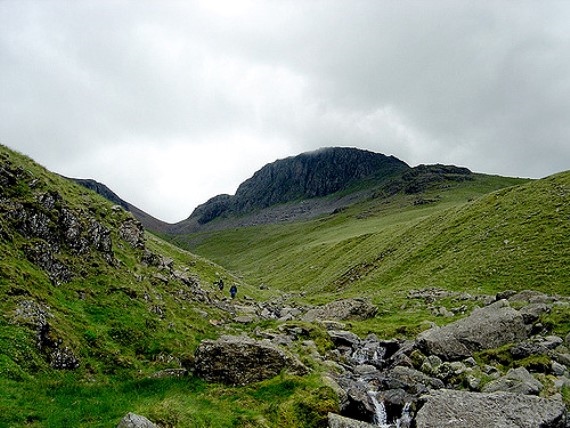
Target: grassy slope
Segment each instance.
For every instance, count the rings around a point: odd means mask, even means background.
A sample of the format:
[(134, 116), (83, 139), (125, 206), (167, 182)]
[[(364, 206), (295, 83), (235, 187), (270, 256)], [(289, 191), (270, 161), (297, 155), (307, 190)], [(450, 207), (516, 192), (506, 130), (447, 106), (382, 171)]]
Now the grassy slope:
[[(3, 190), (2, 198), (33, 205), (38, 194), (56, 190), (68, 209), (88, 214), (111, 230), (115, 258), (120, 262), (112, 267), (95, 252), (81, 258), (66, 250), (62, 256), (71, 267), (82, 274), (69, 282), (54, 287), (43, 271), (26, 259), (21, 250), (28, 240), (9, 228), (9, 222), (0, 215), (0, 373), (0, 426), (102, 427), (113, 426), (129, 411), (142, 414), (167, 426), (295, 426), (306, 411), (311, 412), (322, 405), (316, 396), (327, 393), (319, 390), (318, 375), (300, 379), (284, 376), (244, 389), (207, 384), (193, 377), (178, 379), (149, 379), (150, 374), (164, 368), (178, 367), (179, 362), (190, 357), (201, 339), (217, 337), (224, 332), (240, 332), (239, 327), (229, 322), (222, 330), (207, 321), (212, 318), (229, 320), (228, 314), (206, 304), (182, 299), (178, 290), (189, 290), (181, 281), (171, 280), (167, 285), (154, 276), (162, 271), (139, 263), (143, 251), (134, 249), (120, 237), (117, 228), (130, 214), (112, 209), (110, 204), (95, 194), (51, 173), (27, 158), (0, 146), (2, 162), (9, 161), (12, 168), (26, 172), (16, 185)], [(34, 327), (18, 321), (16, 309), (22, 300), (33, 300), (49, 308), (53, 336), (72, 349), (82, 362), (75, 371), (54, 371), (37, 347)], [(154, 253), (173, 259), (175, 269), (186, 269), (198, 279), (205, 290), (220, 276), (240, 284), (240, 294), (253, 294), (254, 290), (219, 266), (149, 235), (145, 246)], [(163, 309), (164, 317), (153, 311), (157, 305)], [(313, 408), (302, 406), (313, 397)], [(335, 406), (329, 397), (324, 406)]]
[(417, 206), (412, 203), (417, 196), (399, 196), (386, 202), (370, 201), (339, 214), (308, 222), (248, 228), (214, 233), (209, 235), (178, 238), (179, 242), (198, 242), (192, 250), (242, 274), (249, 283), (266, 283), (278, 289), (307, 291), (307, 300), (316, 303), (348, 296), (368, 296), (383, 309), (373, 324), (362, 328), (374, 330), (385, 330), (388, 335), (430, 318), (430, 314), (424, 311), (404, 310), (407, 292), (411, 289), (434, 287), (478, 293), (493, 294), (501, 290), (530, 288), (552, 293), (568, 294), (567, 285), (570, 278), (570, 208), (570, 172), (524, 184), (520, 181), (480, 175), (475, 182), (466, 182), (444, 189), (435, 188), (421, 197), (425, 199), (439, 199), (438, 203)]

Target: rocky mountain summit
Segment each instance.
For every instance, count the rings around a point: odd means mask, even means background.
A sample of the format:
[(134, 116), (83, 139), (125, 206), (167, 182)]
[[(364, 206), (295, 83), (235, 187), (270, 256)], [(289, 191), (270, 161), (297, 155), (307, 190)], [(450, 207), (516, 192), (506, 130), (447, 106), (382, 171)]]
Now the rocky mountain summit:
[[(467, 168), (440, 164), (411, 167), (395, 157), (360, 149), (343, 147), (330, 147), (279, 160), (266, 165), (241, 184), (234, 195), (223, 194), (215, 196), (197, 207), (187, 219), (171, 224), (161, 221), (120, 197), (105, 185), (91, 179), (70, 179), (78, 184), (96, 192), (105, 198), (132, 213), (148, 230), (162, 234), (178, 235), (207, 230), (216, 230), (287, 221), (304, 220), (339, 211), (368, 198), (387, 198), (398, 193), (417, 196), (433, 186), (448, 187), (450, 183), (474, 180), (474, 174)], [(427, 204), (435, 201), (418, 197), (415, 204)]]
[(323, 149), (276, 161), (265, 166), (239, 186), (234, 196), (222, 195), (216, 197), (195, 209), (190, 218), (196, 218), (201, 225), (227, 213), (241, 214), (254, 210), (302, 199), (308, 199), (326, 196), (344, 190), (362, 180), (383, 180), (409, 168), (407, 164), (393, 157), (357, 149), (336, 147)]
[(422, 165), (412, 168), (404, 162), (394, 157), (355, 148), (331, 147), (279, 160), (266, 165), (238, 187), (235, 195), (217, 195), (196, 208), (188, 219), (169, 226), (165, 231), (176, 235), (204, 230), (229, 228), (307, 219), (341, 210), (367, 198), (385, 198), (400, 192), (407, 194), (419, 194), (435, 184), (443, 185), (447, 182), (473, 180), (473, 174), (469, 169), (448, 165)]

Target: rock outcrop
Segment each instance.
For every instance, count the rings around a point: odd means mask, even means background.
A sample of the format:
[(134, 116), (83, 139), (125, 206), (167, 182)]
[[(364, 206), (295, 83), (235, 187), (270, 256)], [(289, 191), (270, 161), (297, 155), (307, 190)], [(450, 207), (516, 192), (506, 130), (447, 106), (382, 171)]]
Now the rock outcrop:
[(466, 358), (478, 351), (495, 348), (506, 344), (518, 342), (527, 338), (529, 334), (529, 330), (520, 312), (510, 307), (506, 300), (500, 300), (486, 307), (475, 310), (470, 316), (440, 328), (433, 328), (421, 334), (418, 338), (418, 347), (430, 355), (436, 355), (448, 360)]
[(415, 419), (417, 428), (487, 428), (491, 427), (498, 428), (566, 428), (566, 410), (561, 398), (548, 399), (525, 395), (502, 393), (489, 394), (450, 390), (438, 390), (422, 398), (425, 403), (418, 412)]
[(365, 179), (379, 181), (410, 169), (407, 164), (393, 157), (354, 148), (342, 148), (336, 147), (323, 149), (276, 161), (265, 166), (240, 185), (234, 196), (226, 195), (219, 195), (196, 208), (191, 217), (197, 219), (198, 223), (203, 224), (229, 213), (238, 214), (296, 200), (327, 196)]
[(64, 370), (72, 370), (79, 367), (80, 361), (71, 348), (64, 343), (53, 330), (51, 322), (54, 320), (54, 315), (50, 312), (50, 308), (33, 300), (21, 300), (15, 311), (14, 320), (17, 323), (26, 325), (30, 327), (35, 331), (36, 337), (36, 347), (45, 357), (53, 369)]
[(211, 382), (219, 382), (231, 385), (244, 385), (274, 377), (284, 370), (299, 375), (308, 374), (308, 369), (299, 361), (295, 357), (267, 341), (256, 341), (245, 336), (224, 336), (217, 340), (204, 340), (195, 352), (194, 372), (200, 377)]

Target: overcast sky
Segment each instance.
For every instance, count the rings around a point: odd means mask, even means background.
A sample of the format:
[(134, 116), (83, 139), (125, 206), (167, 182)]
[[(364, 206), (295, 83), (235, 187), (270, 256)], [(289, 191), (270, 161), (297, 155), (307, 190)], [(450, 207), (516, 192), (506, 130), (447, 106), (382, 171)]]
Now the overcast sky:
[(374, 0), (212, 1), (0, 0), (0, 142), (28, 155), (51, 170), (67, 176), (97, 179), (128, 201), (159, 218), (171, 222), (182, 220), (199, 204), (220, 193), (234, 193), (238, 185), (265, 164), (284, 157), (326, 146), (353, 146), (395, 156), (413, 166), (422, 163), (451, 163), (487, 173), (538, 178), (570, 168), (570, 1), (418, 1)]

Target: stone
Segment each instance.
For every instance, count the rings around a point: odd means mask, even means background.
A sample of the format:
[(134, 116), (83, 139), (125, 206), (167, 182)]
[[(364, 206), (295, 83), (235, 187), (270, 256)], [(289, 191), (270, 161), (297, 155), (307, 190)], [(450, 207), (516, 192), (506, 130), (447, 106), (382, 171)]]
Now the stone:
[(244, 385), (274, 377), (284, 370), (297, 375), (305, 375), (309, 370), (296, 358), (278, 347), (267, 340), (257, 341), (245, 336), (223, 336), (217, 340), (204, 340), (196, 350), (194, 367), (196, 375), (210, 382), (219, 382), (230, 385)]
[(565, 340), (557, 336), (551, 335), (546, 337), (545, 337), (543, 342), (542, 345), (549, 349), (554, 349), (563, 344)]
[(523, 317), (525, 323), (530, 324), (534, 323), (538, 321), (541, 315), (550, 312), (550, 307), (544, 303), (534, 303), (524, 307), (520, 309), (520, 312)]
[(501, 300), (486, 307), (474, 310), (470, 316), (440, 328), (434, 328), (423, 332), (417, 337), (416, 344), (425, 354), (437, 355), (445, 360), (457, 360), (472, 356), (473, 352), (500, 347), (506, 344), (520, 341), (528, 337), (528, 331), (524, 323), (522, 315), (517, 311), (509, 306), (507, 301)]
[(383, 389), (402, 389), (411, 394), (421, 394), (427, 392), (428, 389), (439, 389), (444, 387), (443, 382), (439, 379), (431, 377), (419, 371), (412, 368), (401, 366), (397, 366), (392, 369), (383, 373), (382, 385)]
[(179, 378), (188, 376), (188, 370), (184, 368), (179, 368), (175, 369), (174, 368), (170, 369), (167, 369), (161, 370), (152, 374), (150, 378), (156, 378), (160, 379), (165, 378)]
[(557, 300), (553, 297), (541, 292), (533, 290), (524, 290), (508, 298), (509, 302), (525, 302), (529, 304), (543, 303), (543, 304), (555, 302), (553, 301)]
[(235, 317), (234, 320), (236, 323), (245, 324), (249, 324), (253, 322), (254, 321), (254, 317), (247, 315), (242, 315)]
[(490, 382), (482, 388), (482, 392), (486, 392), (488, 393), (500, 391), (528, 395), (538, 395), (543, 388), (543, 385), (536, 379), (523, 367), (519, 367), (508, 371), (506, 375), (496, 380)]
[(328, 427), (331, 428), (373, 428), (378, 426), (369, 423), (352, 419), (333, 413), (328, 413)]
[(566, 371), (566, 367), (563, 365), (555, 361), (552, 361), (551, 366), (551, 371), (554, 375), (559, 376), (563, 376)]
[(312, 322), (320, 320), (363, 320), (371, 318), (375, 316), (378, 309), (363, 299), (355, 298), (353, 299), (345, 299), (333, 301), (325, 305), (308, 310), (302, 318), (303, 321)]
[(136, 219), (131, 217), (127, 219), (120, 225), (119, 229), (119, 233), (120, 237), (128, 243), (134, 248), (139, 249), (144, 249), (145, 245), (144, 230), (142, 224)]
[(145, 417), (129, 412), (119, 423), (116, 428), (156, 428), (157, 426)]
[(355, 334), (351, 332), (343, 330), (339, 331), (335, 330), (331, 330), (327, 332), (332, 341), (336, 347), (342, 346), (346, 346), (355, 348), (360, 342), (359, 337)]
[(437, 390), (421, 398), (425, 403), (416, 414), (416, 428), (535, 428), (539, 427), (548, 428), (564, 428), (566, 424), (566, 410), (564, 404), (559, 396), (550, 399), (533, 396), (505, 393), (495, 393), (491, 394), (449, 390)]

